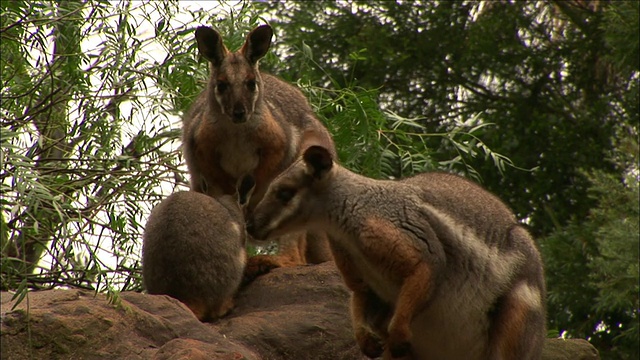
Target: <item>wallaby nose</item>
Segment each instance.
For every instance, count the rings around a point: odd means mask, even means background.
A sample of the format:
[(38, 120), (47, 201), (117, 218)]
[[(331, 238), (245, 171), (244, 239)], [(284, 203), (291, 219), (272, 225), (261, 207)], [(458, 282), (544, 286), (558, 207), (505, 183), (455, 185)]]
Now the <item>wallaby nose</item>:
[(250, 218), (246, 220), (246, 229), (247, 233), (248, 233), (253, 236), (255, 228), (253, 220)]
[(242, 123), (246, 121), (246, 113), (244, 109), (245, 108), (235, 108), (233, 111), (233, 122), (236, 123)]

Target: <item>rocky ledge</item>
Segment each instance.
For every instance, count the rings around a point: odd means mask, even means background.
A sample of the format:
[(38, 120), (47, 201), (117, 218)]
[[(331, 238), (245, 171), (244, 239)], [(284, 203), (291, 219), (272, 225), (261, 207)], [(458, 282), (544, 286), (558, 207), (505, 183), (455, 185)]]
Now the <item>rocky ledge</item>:
[[(343, 360), (364, 359), (353, 340), (348, 309), (348, 292), (332, 262), (319, 265), (276, 269), (257, 279), (239, 292), (234, 312), (214, 323), (202, 323), (180, 302), (169, 297), (131, 292), (122, 292), (116, 304), (109, 303), (104, 295), (80, 290), (57, 290), (32, 292), (14, 310), (11, 293), (1, 293), (1, 335), (0, 358), (8, 360), (19, 359), (157, 359), (270, 360), (311, 359)], [(543, 360), (583, 360), (600, 359), (597, 350), (585, 340), (548, 339), (545, 345)]]

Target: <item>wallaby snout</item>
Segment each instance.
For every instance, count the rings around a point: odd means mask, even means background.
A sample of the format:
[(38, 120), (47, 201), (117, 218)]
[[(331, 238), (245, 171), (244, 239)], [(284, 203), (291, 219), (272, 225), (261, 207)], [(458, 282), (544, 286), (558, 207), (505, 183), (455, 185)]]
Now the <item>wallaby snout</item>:
[(247, 120), (245, 108), (240, 106), (233, 109), (233, 122), (236, 123), (243, 123)]
[(264, 240), (260, 238), (259, 238), (255, 232), (255, 228), (254, 221), (250, 218), (248, 218), (245, 224), (247, 233), (252, 237), (257, 240)]

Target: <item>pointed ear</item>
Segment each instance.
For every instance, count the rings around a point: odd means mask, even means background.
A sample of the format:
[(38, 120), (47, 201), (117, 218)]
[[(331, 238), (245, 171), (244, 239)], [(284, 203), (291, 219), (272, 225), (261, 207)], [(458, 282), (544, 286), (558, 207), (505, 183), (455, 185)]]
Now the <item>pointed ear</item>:
[(238, 202), (242, 207), (249, 203), (252, 194), (255, 188), (255, 178), (251, 175), (246, 175), (238, 181), (237, 188), (237, 194)]
[(273, 33), (272, 28), (268, 25), (263, 25), (256, 28), (250, 32), (241, 50), (244, 55), (251, 65), (255, 65), (258, 61), (260, 59), (265, 56), (270, 47)]
[(205, 26), (201, 26), (196, 29), (195, 36), (200, 54), (213, 64), (216, 68), (221, 65), (222, 61), (228, 52), (227, 48), (224, 45), (220, 34), (211, 28)]
[(331, 154), (329, 150), (324, 147), (315, 145), (311, 146), (304, 151), (303, 158), (304, 162), (313, 170), (313, 176), (318, 179), (322, 178), (333, 166), (333, 159)]

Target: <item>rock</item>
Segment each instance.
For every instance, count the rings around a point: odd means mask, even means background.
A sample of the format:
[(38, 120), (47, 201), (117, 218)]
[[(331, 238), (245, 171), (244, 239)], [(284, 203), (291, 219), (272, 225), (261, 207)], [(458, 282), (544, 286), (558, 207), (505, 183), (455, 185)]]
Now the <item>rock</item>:
[(363, 358), (354, 340), (350, 323), (348, 303), (349, 294), (332, 262), (318, 265), (311, 265), (294, 268), (277, 269), (266, 275), (259, 278), (240, 293), (236, 301), (237, 307), (231, 315), (221, 320), (215, 325), (220, 332), (253, 348), (266, 359), (329, 359), (334, 360)]
[[(348, 292), (332, 262), (319, 265), (277, 269), (257, 279), (238, 294), (235, 311), (214, 323), (202, 323), (179, 301), (166, 296), (127, 292), (120, 294), (119, 305), (110, 304), (104, 295), (81, 290), (55, 290), (32, 292), (14, 309), (10, 293), (2, 292), (1, 300), (0, 358), (8, 360), (19, 359), (154, 359), (162, 360), (191, 359), (238, 360), (341, 359), (365, 359), (355, 344), (350, 323), (348, 305)], [(545, 345), (543, 360), (577, 359), (599, 359), (596, 349), (584, 340), (548, 339)]]
[[(226, 339), (209, 325), (201, 323), (181, 302), (166, 296), (154, 296), (131, 292), (121, 294), (120, 305), (111, 305), (104, 295), (80, 290), (51, 290), (31, 293), (13, 311), (9, 293), (2, 293), (1, 318), (1, 358), (6, 360), (17, 359), (151, 359), (155, 356), (160, 359), (180, 359), (180, 357), (166, 357), (167, 354), (180, 354), (180, 343), (173, 343), (175, 339), (193, 342), (207, 347), (191, 348), (194, 352), (203, 351), (207, 359), (260, 359), (253, 352)], [(30, 325), (30, 338), (26, 324)], [(28, 316), (31, 321), (27, 323)]]
[(587, 341), (583, 339), (546, 339), (543, 350), (543, 360), (596, 360), (600, 359), (598, 351)]

